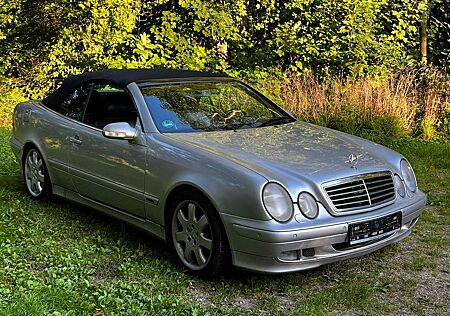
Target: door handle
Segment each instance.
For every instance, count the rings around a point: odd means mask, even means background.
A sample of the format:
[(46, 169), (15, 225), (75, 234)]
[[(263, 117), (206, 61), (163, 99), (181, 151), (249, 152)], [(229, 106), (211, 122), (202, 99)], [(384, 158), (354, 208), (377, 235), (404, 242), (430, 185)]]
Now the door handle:
[(26, 109), (23, 117), (23, 122), (28, 122), (30, 121), (31, 113), (31, 109)]
[(79, 138), (80, 137), (76, 135), (75, 137), (69, 137), (69, 142), (79, 145), (83, 143), (82, 142)]

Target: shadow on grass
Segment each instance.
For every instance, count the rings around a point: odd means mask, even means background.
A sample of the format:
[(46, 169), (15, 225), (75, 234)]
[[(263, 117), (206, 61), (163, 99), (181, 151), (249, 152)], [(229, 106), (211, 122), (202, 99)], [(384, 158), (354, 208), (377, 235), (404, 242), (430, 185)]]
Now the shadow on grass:
[(19, 175), (0, 175), (0, 190), (8, 190), (14, 192), (20, 192), (24, 194), (25, 194), (25, 191), (23, 191), (23, 184), (21, 179)]
[[(29, 200), (32, 203), (39, 209), (44, 209), (46, 214), (53, 218), (61, 215), (69, 221), (76, 219), (82, 230), (90, 230), (94, 231), (99, 228), (106, 229), (107, 237), (115, 239), (125, 239), (128, 246), (135, 250), (145, 248), (154, 248), (153, 254), (157, 254), (162, 259), (168, 259), (170, 256), (163, 241), (144, 231), (91, 208), (73, 202), (57, 196), (53, 196), (46, 200), (42, 201), (37, 201), (27, 196), (21, 177), (17, 175), (12, 176), (0, 176), (0, 192), (6, 195)], [(8, 199), (2, 203), (9, 203)]]
[[(132, 251), (140, 250), (144, 248), (150, 250), (151, 255), (168, 262), (179, 270), (185, 272), (191, 278), (208, 282), (208, 279), (201, 279), (189, 273), (171, 256), (167, 245), (161, 240), (148, 233), (128, 224), (95, 210), (72, 202), (59, 197), (53, 196), (49, 200), (43, 201), (31, 201), (37, 208), (45, 210), (45, 213), (52, 218), (62, 216), (69, 221), (76, 219), (82, 231), (106, 230), (106, 236), (111, 239), (110, 242), (119, 239), (124, 239), (127, 246)], [(270, 279), (277, 280), (284, 279), (283, 275), (268, 275), (251, 272), (232, 267), (230, 262), (229, 268), (225, 271), (224, 278), (229, 282), (234, 282), (248, 284), (254, 282), (254, 278)], [(25, 189), (21, 177), (17, 175), (12, 175), (8, 176), (0, 176), (0, 190), (10, 196), (31, 200), (31, 198), (26, 196)], [(298, 272), (296, 274), (307, 276), (308, 272)], [(2, 203), (9, 203), (8, 199)]]

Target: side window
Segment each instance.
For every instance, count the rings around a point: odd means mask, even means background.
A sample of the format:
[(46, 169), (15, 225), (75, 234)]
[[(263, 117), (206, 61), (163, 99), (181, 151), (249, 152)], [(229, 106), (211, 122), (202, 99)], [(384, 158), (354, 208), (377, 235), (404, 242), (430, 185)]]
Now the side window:
[(81, 87), (77, 89), (62, 102), (55, 110), (60, 113), (66, 116), (76, 120), (81, 121), (82, 119), (86, 103), (89, 95), (90, 87)]
[(101, 129), (103, 129), (107, 124), (119, 122), (128, 122), (133, 128), (136, 124), (138, 115), (135, 107), (130, 95), (124, 90), (114, 86), (106, 84), (93, 84), (92, 91), (86, 109), (83, 120), (85, 124)]

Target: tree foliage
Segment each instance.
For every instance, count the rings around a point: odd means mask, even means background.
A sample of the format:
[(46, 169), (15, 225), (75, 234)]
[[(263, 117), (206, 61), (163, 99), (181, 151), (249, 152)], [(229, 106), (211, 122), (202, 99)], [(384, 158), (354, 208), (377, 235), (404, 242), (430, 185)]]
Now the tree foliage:
[[(234, 75), (256, 75), (281, 69), (304, 73), (313, 72), (321, 77), (340, 76), (352, 78), (366, 76), (383, 76), (394, 68), (417, 64), (419, 60), (418, 38), (421, 14), (424, 9), (420, 1), (400, 0), (233, 0), (40, 0), (0, 0), (0, 76), (6, 78), (16, 78), (27, 84), (27, 92), (33, 96), (41, 96), (68, 74), (104, 68), (143, 67), (162, 67), (201, 70), (224, 71)], [(450, 32), (449, 20), (450, 0), (430, 0), (430, 55), (433, 64), (449, 68)]]
[(434, 0), (430, 5), (430, 18), (429, 22), (430, 42), (429, 50), (430, 50), (431, 61), (435, 64), (447, 69), (447, 72), (450, 72), (450, 0)]

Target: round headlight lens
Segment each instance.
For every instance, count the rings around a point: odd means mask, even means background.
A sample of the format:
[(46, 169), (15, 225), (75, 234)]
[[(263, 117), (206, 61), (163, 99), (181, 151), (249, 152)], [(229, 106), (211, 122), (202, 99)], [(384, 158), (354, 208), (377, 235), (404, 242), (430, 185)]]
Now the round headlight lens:
[(304, 192), (299, 194), (298, 199), (298, 203), (300, 210), (304, 216), (310, 219), (317, 217), (319, 208), (317, 202), (314, 197), (310, 194), (306, 192)]
[(403, 159), (400, 164), (401, 174), (408, 190), (412, 192), (415, 192), (417, 188), (417, 184), (415, 175), (413, 170), (409, 162)]
[(398, 194), (402, 197), (405, 197), (406, 191), (405, 186), (403, 182), (400, 177), (396, 174), (394, 177), (394, 184)]
[(293, 213), (293, 204), (291, 199), (288, 193), (281, 185), (274, 183), (268, 183), (263, 190), (263, 202), (266, 209), (270, 216), (271, 216), (276, 220), (280, 222), (286, 222), (292, 217)]

